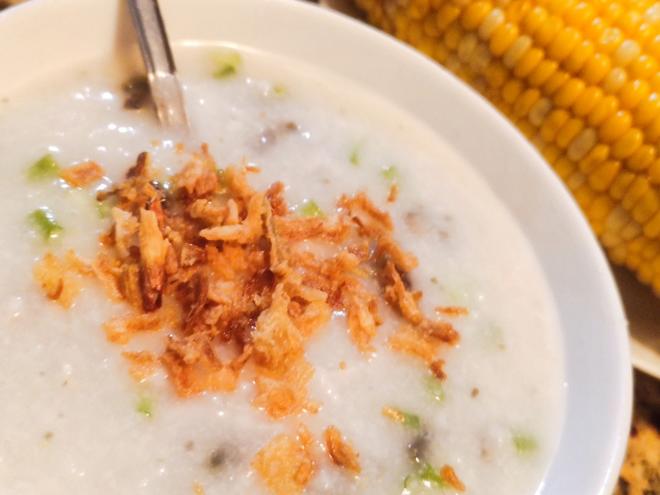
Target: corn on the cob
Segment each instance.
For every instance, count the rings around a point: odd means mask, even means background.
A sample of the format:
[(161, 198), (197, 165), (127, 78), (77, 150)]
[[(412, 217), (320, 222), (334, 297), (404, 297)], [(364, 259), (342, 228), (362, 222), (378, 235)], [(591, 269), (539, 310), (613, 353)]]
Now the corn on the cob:
[(353, 0), (367, 15), (370, 22), (418, 48), (444, 65), (483, 94), (516, 124), (537, 147), (570, 189), (613, 262), (626, 265), (660, 296), (660, 2), (647, 0)]

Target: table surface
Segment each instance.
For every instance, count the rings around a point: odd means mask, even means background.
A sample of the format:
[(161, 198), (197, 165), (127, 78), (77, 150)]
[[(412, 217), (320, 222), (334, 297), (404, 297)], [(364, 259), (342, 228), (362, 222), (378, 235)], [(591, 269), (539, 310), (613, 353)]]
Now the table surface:
[[(625, 463), (622, 469), (616, 495), (660, 495), (660, 382), (649, 375), (636, 370), (635, 375), (635, 399), (633, 423)], [(647, 288), (638, 283), (629, 273), (622, 269), (614, 269), (615, 275), (621, 291), (630, 325), (632, 338), (632, 345), (640, 357), (636, 360), (639, 368), (660, 377), (660, 304)], [(350, 0), (320, 0), (320, 4), (356, 16), (357, 12)], [(23, 0), (0, 0), (1, 10)]]

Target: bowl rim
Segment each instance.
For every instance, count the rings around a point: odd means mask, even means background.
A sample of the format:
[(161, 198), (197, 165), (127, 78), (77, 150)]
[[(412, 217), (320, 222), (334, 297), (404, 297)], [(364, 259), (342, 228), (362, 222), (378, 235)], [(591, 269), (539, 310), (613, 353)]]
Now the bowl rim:
[[(598, 309), (610, 332), (609, 337), (615, 352), (611, 356), (617, 382), (613, 385), (620, 393), (611, 410), (602, 412), (612, 417), (613, 430), (603, 432), (610, 450), (591, 485), (591, 493), (607, 495), (613, 490), (624, 455), (628, 437), (632, 400), (632, 369), (630, 365), (630, 352), (623, 307), (611, 273), (602, 251), (573, 198), (563, 184), (528, 141), (485, 99), (429, 58), (388, 35), (352, 18), (305, 2), (290, 0), (188, 0), (185, 6), (176, 0), (161, 0), (169, 29), (168, 12), (179, 12), (185, 19), (172, 19), (176, 29), (169, 30), (171, 38), (178, 41), (197, 38), (182, 34), (191, 28), (186, 23), (186, 16), (195, 17), (190, 12), (196, 7), (203, 9), (214, 9), (227, 15), (233, 15), (257, 24), (276, 18), (286, 26), (291, 25), (302, 26), (303, 31), (313, 33), (309, 26), (297, 24), (303, 21), (334, 40), (344, 37), (343, 45), (352, 42), (352, 57), (366, 59), (366, 51), (371, 50), (384, 54), (413, 71), (418, 84), (432, 85), (450, 92), (453, 97), (460, 98), (466, 109), (479, 113), (482, 126), (490, 127), (525, 160), (536, 175), (551, 191), (576, 236), (575, 240), (584, 254), (588, 254), (596, 286), (602, 299)], [(117, 0), (32, 0), (0, 13), (0, 67), (5, 59), (11, 59), (11, 43), (33, 20), (47, 32), (53, 13), (80, 10), (82, 16), (115, 15)], [(332, 70), (316, 61), (312, 64), (333, 72), (346, 72), (350, 81), (365, 87), (365, 76), (359, 73), (348, 63), (332, 59)], [(317, 48), (313, 43), (308, 46), (287, 49), (286, 56), (312, 63), (310, 54)], [(398, 107), (410, 111), (411, 100), (384, 96)], [(102, 53), (95, 47), (80, 48), (79, 58), (84, 59), (91, 53)], [(39, 62), (33, 60), (13, 61), (20, 67), (32, 67)], [(63, 34), (52, 30), (53, 44), (64, 43)], [(558, 491), (547, 492), (547, 487), (541, 487), (540, 492), (549, 494), (562, 493)], [(438, 133), (430, 123), (422, 119), (423, 123)], [(484, 177), (482, 171), (474, 167), (477, 174)], [(32, 40), (30, 46), (38, 46), (38, 41)], [(72, 65), (74, 57), (63, 65)], [(580, 418), (587, 423), (591, 418)], [(382, 93), (382, 87), (374, 89)], [(216, 34), (215, 40), (223, 37)], [(511, 206), (504, 204), (510, 212)]]

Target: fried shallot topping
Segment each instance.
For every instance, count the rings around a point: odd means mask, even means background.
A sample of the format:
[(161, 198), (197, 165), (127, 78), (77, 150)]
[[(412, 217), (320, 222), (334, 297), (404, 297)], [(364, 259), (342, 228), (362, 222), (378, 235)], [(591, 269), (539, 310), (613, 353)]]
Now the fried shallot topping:
[[(101, 248), (90, 268), (48, 255), (35, 267), (35, 275), (47, 296), (68, 308), (79, 289), (75, 275), (84, 267), (99, 280), (109, 298), (127, 303), (132, 312), (109, 321), (103, 326), (108, 340), (119, 345), (127, 344), (137, 333), (160, 332), (164, 349), (160, 355), (125, 353), (137, 380), (152, 374), (155, 358), (163, 366), (178, 396), (186, 397), (207, 391), (228, 393), (236, 388), (243, 373), (256, 384), (253, 404), (274, 419), (319, 409), (319, 405), (307, 399), (307, 386), (315, 371), (304, 357), (307, 340), (330, 320), (333, 312), (345, 314), (349, 336), (361, 352), (373, 352), (373, 340), (383, 320), (382, 309), (388, 304), (403, 323), (390, 340), (391, 348), (417, 357), (440, 373), (436, 358), (441, 343), (454, 344), (459, 336), (448, 321), (428, 319), (420, 309), (421, 292), (412, 291), (408, 273), (419, 264), (415, 256), (403, 250), (393, 239), (393, 223), (388, 213), (377, 208), (364, 193), (339, 198), (336, 213), (318, 217), (302, 217), (287, 206), (282, 183), (277, 182), (263, 192), (253, 189), (247, 176), (258, 171), (231, 166), (220, 170), (204, 145), (167, 185), (156, 177), (148, 153), (141, 153), (123, 181), (97, 194), (98, 201), (113, 200), (111, 229), (101, 237)], [(335, 449), (335, 462), (343, 456)], [(346, 467), (355, 471), (355, 462)]]
[(361, 467), (359, 463), (359, 456), (348, 442), (343, 438), (339, 429), (334, 426), (328, 426), (324, 432), (324, 440), (328, 454), (335, 465), (343, 468), (355, 474), (361, 473)]
[(253, 460), (252, 465), (267, 486), (274, 495), (296, 495), (303, 492), (315, 473), (315, 462), (311, 451), (313, 440), (311, 434), (305, 427), (301, 426), (295, 438), (285, 434), (277, 435), (264, 447), (258, 452)]

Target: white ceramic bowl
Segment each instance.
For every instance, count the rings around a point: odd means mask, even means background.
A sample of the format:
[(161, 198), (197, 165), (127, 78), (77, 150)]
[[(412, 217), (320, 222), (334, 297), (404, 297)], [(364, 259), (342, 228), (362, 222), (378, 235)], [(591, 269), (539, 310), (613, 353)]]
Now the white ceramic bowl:
[[(207, 42), (228, 41), (275, 53), (334, 72), (378, 94), (412, 114), (439, 135), (446, 137), (486, 180), (520, 224), (532, 244), (544, 270), (560, 313), (566, 362), (567, 408), (559, 448), (539, 493), (546, 495), (609, 495), (613, 489), (625, 449), (631, 410), (631, 371), (625, 318), (608, 266), (588, 226), (566, 189), (522, 136), (482, 98), (430, 60), (389, 37), (352, 20), (311, 5), (291, 0), (161, 0), (171, 39), (177, 42)], [(75, 64), (113, 50), (124, 41), (124, 30), (118, 24), (120, 0), (35, 0), (0, 15), (0, 97), (10, 95), (14, 89)]]

